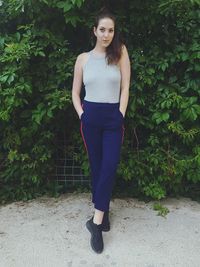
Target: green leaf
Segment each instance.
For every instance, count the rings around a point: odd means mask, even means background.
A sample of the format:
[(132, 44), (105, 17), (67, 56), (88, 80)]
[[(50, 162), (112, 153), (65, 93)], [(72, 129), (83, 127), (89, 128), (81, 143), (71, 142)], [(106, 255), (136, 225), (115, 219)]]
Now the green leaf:
[(168, 113), (164, 113), (161, 115), (162, 121), (167, 121), (169, 118), (169, 114)]
[(44, 52), (43, 51), (39, 51), (38, 54), (43, 57), (45, 57), (46, 56)]
[(9, 77), (9, 75), (7, 73), (6, 75), (0, 76), (0, 82), (5, 83), (6, 83)]
[(11, 84), (14, 80), (15, 74), (11, 74), (11, 76), (10, 74), (7, 80), (8, 84)]

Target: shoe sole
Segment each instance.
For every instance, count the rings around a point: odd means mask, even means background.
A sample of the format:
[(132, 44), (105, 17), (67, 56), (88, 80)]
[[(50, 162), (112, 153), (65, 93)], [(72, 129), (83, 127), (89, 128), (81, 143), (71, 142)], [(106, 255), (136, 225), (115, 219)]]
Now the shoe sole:
[(101, 251), (97, 251), (93, 246), (92, 241), (92, 232), (89, 222), (86, 222), (86, 226), (89, 231), (91, 234), (90, 244), (92, 248), (95, 252), (99, 254), (102, 253), (103, 249)]

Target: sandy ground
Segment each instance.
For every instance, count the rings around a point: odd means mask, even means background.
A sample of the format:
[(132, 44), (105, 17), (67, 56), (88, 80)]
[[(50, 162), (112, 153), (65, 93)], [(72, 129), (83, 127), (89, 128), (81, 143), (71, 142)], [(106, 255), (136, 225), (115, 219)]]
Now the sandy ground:
[(113, 199), (111, 202), (111, 212), (110, 216), (111, 228), (111, 232), (103, 232), (104, 244), (104, 250), (102, 254), (96, 254), (90, 247), (90, 234), (86, 228), (84, 223), (93, 215), (93, 208), (89, 193), (81, 193), (77, 194), (69, 193), (63, 195), (57, 199), (45, 197), (40, 198), (26, 202), (17, 202), (10, 204), (4, 205), (0, 207), (0, 267), (95, 267), (160, 267), (164, 266), (169, 267), (177, 266), (184, 267), (200, 267), (200, 204), (187, 198), (174, 199), (170, 198), (160, 202), (170, 210), (165, 218), (157, 215), (157, 211), (153, 211), (153, 202), (146, 203), (133, 199)]

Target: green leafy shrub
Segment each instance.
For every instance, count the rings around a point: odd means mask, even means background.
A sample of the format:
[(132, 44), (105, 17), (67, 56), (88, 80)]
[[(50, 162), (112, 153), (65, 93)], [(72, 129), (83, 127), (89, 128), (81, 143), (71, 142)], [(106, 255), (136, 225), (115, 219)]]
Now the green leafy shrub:
[(90, 35), (95, 12), (100, 9), (103, 4), (107, 3), (117, 15), (118, 25), (128, 48), (132, 67), (132, 76), (129, 102), (125, 122), (125, 139), (118, 174), (120, 178), (128, 182), (134, 180), (139, 194), (159, 200), (169, 194), (184, 194), (192, 184), (197, 188), (200, 184), (200, 157), (199, 128), (200, 109), (199, 88), (200, 80), (199, 76), (200, 66), (199, 62), (200, 54), (198, 22), (200, 18), (199, 0), (183, 0), (171, 1), (161, 0), (141, 1), (137, 0), (129, 1), (40, 0), (36, 2), (32, 0), (7, 0), (0, 2), (0, 139), (0, 197), (1, 201), (20, 199), (29, 199), (56, 187), (49, 185), (55, 166), (55, 156), (58, 146), (57, 141), (64, 133), (69, 145), (67, 151), (69, 155), (74, 152), (72, 148), (75, 143), (81, 150), (75, 156), (82, 166), (85, 174), (89, 174), (89, 169), (87, 157), (79, 130), (79, 121), (72, 106), (71, 95), (73, 68), (76, 57), (81, 52), (90, 50), (93, 44)]

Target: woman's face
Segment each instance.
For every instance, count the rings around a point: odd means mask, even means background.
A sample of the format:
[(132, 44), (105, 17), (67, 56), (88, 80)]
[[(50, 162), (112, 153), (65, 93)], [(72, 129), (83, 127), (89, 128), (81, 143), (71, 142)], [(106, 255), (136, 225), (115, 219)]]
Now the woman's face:
[(106, 48), (107, 47), (109, 46), (113, 39), (114, 35), (114, 21), (112, 19), (108, 18), (102, 18), (104, 19), (100, 19), (97, 27), (98, 28), (94, 27), (94, 33), (97, 38), (97, 42), (102, 46)]

